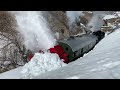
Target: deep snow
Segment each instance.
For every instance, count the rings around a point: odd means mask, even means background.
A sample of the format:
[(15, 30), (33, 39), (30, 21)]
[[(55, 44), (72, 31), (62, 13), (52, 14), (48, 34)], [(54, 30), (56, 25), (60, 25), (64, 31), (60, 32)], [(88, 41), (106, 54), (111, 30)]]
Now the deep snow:
[(20, 78), (31, 79), (33, 78), (31, 77), (37, 76), (43, 73), (53, 70), (66, 66), (68, 64), (66, 64), (61, 60), (57, 54), (54, 54), (47, 52), (43, 53), (35, 53), (34, 57), (31, 59), (31, 61), (26, 64), (25, 63), (25, 67), (24, 65), (23, 68), (21, 72), (22, 73), (22, 77)]
[[(116, 31), (112, 33), (107, 36), (95, 46), (95, 48), (87, 54), (83, 55), (85, 56), (75, 61), (70, 63), (66, 66), (59, 69), (53, 71), (47, 72), (38, 76), (32, 77), (34, 79), (97, 79), (113, 79), (120, 78), (120, 45), (120, 41), (119, 43), (120, 37), (120, 29), (117, 29)], [(6, 72), (2, 74), (0, 74), (0, 78), (20, 78), (20, 73), (21, 69), (17, 68), (15, 72), (15, 68), (13, 73), (13, 70)]]
[(48, 72), (44, 74), (42, 74), (39, 76), (33, 78), (38, 79), (70, 79), (102, 79), (113, 79), (120, 78), (120, 40), (120, 29), (117, 29), (116, 31), (109, 35), (104, 38), (100, 43), (95, 46), (94, 50), (91, 51), (83, 57), (67, 65), (67, 66), (54, 71)]

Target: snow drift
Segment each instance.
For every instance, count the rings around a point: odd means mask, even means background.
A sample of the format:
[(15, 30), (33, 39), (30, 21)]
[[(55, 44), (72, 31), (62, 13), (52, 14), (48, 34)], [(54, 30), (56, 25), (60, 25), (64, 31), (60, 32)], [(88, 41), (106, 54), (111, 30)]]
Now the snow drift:
[(44, 53), (35, 53), (35, 54), (31, 61), (26, 64), (25, 65), (23, 68), (22, 72), (21, 70), (22, 78), (31, 79), (32, 79), (33, 76), (37, 76), (48, 71), (54, 70), (64, 66), (67, 65), (61, 60), (60, 60), (59, 56), (56, 54), (54, 54), (46, 52)]

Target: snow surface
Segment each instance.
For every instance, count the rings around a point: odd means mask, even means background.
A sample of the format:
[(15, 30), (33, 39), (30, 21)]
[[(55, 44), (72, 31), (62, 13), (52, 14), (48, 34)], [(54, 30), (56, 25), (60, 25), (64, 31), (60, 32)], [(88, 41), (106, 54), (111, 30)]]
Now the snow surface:
[(33, 76), (37, 76), (48, 71), (54, 70), (59, 68), (62, 67), (66, 66), (66, 64), (61, 60), (57, 54), (54, 54), (46, 52), (44, 53), (35, 53), (34, 57), (31, 59), (31, 61), (26, 64), (25, 65), (23, 68), (22, 72), (21, 70), (22, 76), (21, 78), (30, 79), (32, 79)]
[(20, 79), (21, 77), (21, 73), (20, 72), (22, 69), (22, 67), (18, 67), (18, 68), (10, 70), (10, 71), (5, 72), (1, 74), (0, 75), (0, 79)]
[(46, 74), (42, 74), (39, 76), (33, 78), (36, 79), (119, 79), (120, 77), (120, 29), (117, 29), (116, 31), (111, 34), (107, 36), (95, 46), (94, 50), (91, 51), (83, 57), (67, 65), (67, 66), (54, 71), (48, 72), (44, 73)]
[(114, 18), (117, 18), (117, 16), (113, 15), (107, 15), (102, 19), (106, 20)]

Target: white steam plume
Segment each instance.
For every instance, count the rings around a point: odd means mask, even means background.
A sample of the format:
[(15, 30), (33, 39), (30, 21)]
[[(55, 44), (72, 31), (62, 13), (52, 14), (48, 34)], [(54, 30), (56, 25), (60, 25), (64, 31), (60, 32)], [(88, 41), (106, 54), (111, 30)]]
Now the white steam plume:
[(75, 19), (78, 18), (80, 17), (78, 16), (84, 16), (83, 11), (68, 11), (66, 13), (68, 20), (69, 18), (69, 22), (68, 22), (70, 26), (74, 21), (75, 23)]

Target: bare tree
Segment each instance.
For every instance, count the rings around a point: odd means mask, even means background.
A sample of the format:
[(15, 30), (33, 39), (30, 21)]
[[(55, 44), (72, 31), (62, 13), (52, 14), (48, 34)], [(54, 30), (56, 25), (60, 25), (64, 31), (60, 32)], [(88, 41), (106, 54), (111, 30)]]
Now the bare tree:
[[(17, 62), (21, 60), (22, 61), (23, 61), (23, 57), (25, 53), (25, 51), (23, 51), (23, 48), (25, 48), (23, 45), (22, 41), (23, 39), (17, 29), (17, 23), (15, 19), (15, 16), (12, 14), (6, 11), (0, 11), (0, 53), (1, 51), (0, 58), (1, 56), (0, 60), (2, 61), (6, 61), (9, 60), (12, 62), (10, 63), (14, 65), (15, 68), (17, 64), (18, 66), (18, 63)], [(26, 62), (25, 60), (24, 62)]]

